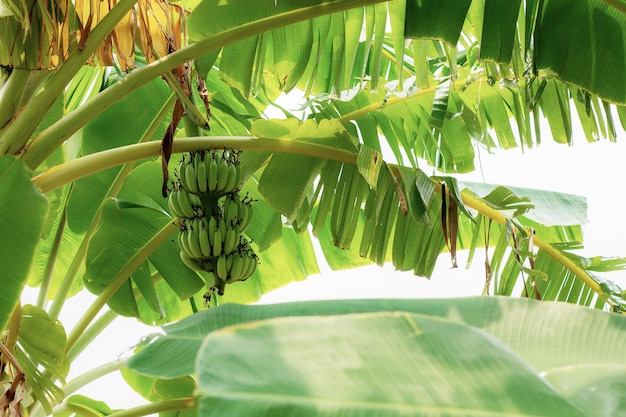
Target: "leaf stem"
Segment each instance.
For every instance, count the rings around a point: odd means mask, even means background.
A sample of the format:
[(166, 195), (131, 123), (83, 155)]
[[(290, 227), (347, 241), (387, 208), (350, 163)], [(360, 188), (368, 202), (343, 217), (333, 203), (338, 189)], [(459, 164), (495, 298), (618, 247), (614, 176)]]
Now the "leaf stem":
[[(69, 267), (65, 275), (55, 298), (50, 309), (49, 314), (53, 319), (57, 318), (61, 310), (74, 282), (86, 255), (89, 240), (99, 221), (99, 216), (97, 213), (93, 219), (86, 232), (82, 242)], [(173, 93), (159, 111), (138, 142), (145, 142), (150, 140), (158, 128), (169, 112), (176, 99)], [(127, 163), (122, 166), (115, 179), (111, 185), (98, 211), (98, 214), (102, 205), (108, 198), (116, 196), (124, 183), (126, 176), (129, 174), (135, 165)]]
[[(353, 111), (342, 116), (336, 119), (341, 123), (345, 124), (358, 118), (374, 112), (378, 112), (383, 104), (385, 108), (396, 104), (401, 103), (429, 94), (434, 94), (436, 90), (437, 86), (429, 87), (430, 88), (419, 89), (415, 94), (404, 97), (399, 97), (393, 94), (386, 102), (383, 100), (362, 107), (357, 110)], [(463, 87), (467, 81), (465, 80), (458, 80), (449, 88), (454, 89)]]
[[(561, 252), (535, 235), (534, 240), (535, 247), (536, 246), (562, 265), (599, 295), (604, 294), (599, 284), (594, 280), (581, 268), (575, 264)], [(505, 226), (507, 219), (502, 213), (490, 207), (484, 202), (467, 191), (463, 189), (462, 194), (463, 203), (484, 215)], [(436, 190), (441, 193), (440, 185)]]
[[(351, 164), (356, 164), (357, 153), (322, 145), (285, 139), (266, 138), (249, 136), (203, 136), (201, 137), (178, 138), (174, 141), (172, 153), (188, 152), (199, 150), (227, 148), (250, 150), (290, 153), (328, 159)], [(153, 140), (152, 142), (136, 144), (111, 149), (79, 158), (53, 167), (32, 180), (45, 194), (63, 185), (102, 170), (110, 168), (121, 164), (146, 158), (159, 156), (161, 143)]]
[(196, 398), (182, 398), (180, 399), (167, 400), (159, 402), (142, 405), (115, 412), (106, 417), (140, 417), (152, 414), (158, 414), (170, 411), (189, 409), (196, 407)]
[[(382, 2), (384, 0), (338, 0), (333, 2), (310, 7), (303, 8), (262, 19), (257, 20), (237, 26), (196, 42), (157, 60), (146, 66), (131, 73), (113, 85), (99, 93), (83, 105), (43, 131), (30, 143), (22, 157), (25, 163), (33, 169), (40, 165), (47, 157), (51, 153), (75, 132), (105, 109), (117, 102), (118, 100), (168, 71), (200, 56), (236, 42), (267, 31), (293, 23), (355, 7)], [(29, 117), (36, 117), (36, 112), (41, 111), (41, 107), (35, 111), (29, 110)], [(121, 0), (112, 10), (118, 8), (121, 3), (135, 0)], [(84, 56), (83, 62), (87, 61)]]
[(2, 127), (14, 117), (22, 101), (22, 98), (31, 74), (31, 70), (14, 68), (8, 78), (0, 87), (0, 127)]
[(123, 368), (128, 360), (129, 359), (122, 359), (113, 361), (94, 368), (80, 375), (63, 386), (63, 391), (66, 397), (88, 384), (99, 378), (108, 374), (119, 370)]
[(66, 359), (71, 362), (111, 323), (119, 316), (117, 313), (109, 309), (104, 313), (82, 333), (71, 349), (67, 350)]
[(67, 212), (64, 207), (55, 232), (55, 234), (46, 265), (42, 283), (40, 287), (36, 304), (39, 308), (44, 308), (49, 288), (60, 247), (67, 219)]
[(127, 263), (118, 273), (116, 277), (112, 280), (98, 296), (79, 320), (68, 336), (66, 347), (66, 351), (70, 351), (74, 346), (103, 307), (128, 278), (132, 272), (136, 270), (147, 258), (151, 254), (179, 228), (178, 224), (174, 223), (168, 223), (132, 258)]

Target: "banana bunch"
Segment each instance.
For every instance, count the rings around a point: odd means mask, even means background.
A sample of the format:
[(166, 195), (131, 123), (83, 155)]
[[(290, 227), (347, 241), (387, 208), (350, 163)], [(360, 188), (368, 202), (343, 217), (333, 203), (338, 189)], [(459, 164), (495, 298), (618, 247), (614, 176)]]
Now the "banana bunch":
[(255, 270), (258, 262), (258, 258), (249, 245), (249, 243), (244, 241), (238, 245), (237, 250), (227, 255), (225, 254), (220, 255), (217, 259), (216, 268), (217, 276), (226, 283), (228, 284), (239, 281), (244, 281), (250, 277)]
[(213, 292), (223, 296), (225, 285), (248, 279), (254, 272), (258, 263), (258, 257), (243, 234), (252, 222), (252, 199), (247, 196), (242, 197), (238, 194), (242, 184), (242, 175), (239, 163), (239, 151), (233, 150), (194, 151), (185, 155), (179, 164), (174, 183), (168, 194), (168, 206), (172, 215), (179, 219), (180, 229), (178, 237), (179, 255), (184, 264), (193, 270), (213, 273), (213, 283), (205, 297), (208, 301)]
[(188, 158), (183, 158), (178, 168), (181, 185), (189, 192), (198, 195), (205, 195), (213, 197), (218, 197), (237, 192), (241, 186), (242, 176), (239, 164), (239, 152), (232, 150), (215, 150), (203, 152), (201, 151), (190, 153)]
[(179, 233), (178, 243), (181, 250), (189, 257), (197, 259), (206, 259), (218, 257), (223, 254), (230, 254), (235, 250), (240, 242), (241, 238), (239, 227), (237, 224), (227, 226), (223, 220), (218, 220), (212, 215), (207, 222), (205, 218), (195, 218), (185, 220)]

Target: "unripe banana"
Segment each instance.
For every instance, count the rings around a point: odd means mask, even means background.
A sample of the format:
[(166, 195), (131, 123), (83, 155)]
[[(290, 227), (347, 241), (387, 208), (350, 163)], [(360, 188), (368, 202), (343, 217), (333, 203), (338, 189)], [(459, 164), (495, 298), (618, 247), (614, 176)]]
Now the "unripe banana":
[(258, 259), (256, 255), (253, 253), (247, 256), (247, 259), (248, 263), (246, 267), (246, 271), (243, 273), (243, 277), (242, 280), (245, 280), (249, 278), (254, 272), (256, 268), (258, 263)]
[(198, 189), (200, 193), (206, 193), (208, 190), (208, 173), (205, 165), (201, 160), (197, 165), (196, 169), (197, 181)]
[(194, 157), (193, 160), (194, 164), (194, 168), (197, 172), (199, 166), (202, 164), (202, 160), (204, 155), (204, 151), (197, 151), (193, 153)]
[(217, 229), (217, 221), (215, 217), (211, 216), (208, 222), (208, 226), (207, 227), (208, 231), (208, 235), (210, 246), (212, 247), (214, 246), (215, 238), (215, 232)]
[(193, 257), (198, 258), (202, 258), (203, 256), (199, 241), (199, 236), (200, 232), (199, 227), (193, 227), (189, 232), (187, 237), (188, 239), (188, 247)]
[(170, 212), (173, 216), (177, 218), (181, 218), (182, 211), (178, 203), (178, 197), (176, 194), (177, 190), (173, 190), (169, 193), (168, 200), (168, 205)]
[(227, 225), (233, 225), (239, 223), (239, 207), (240, 199), (235, 195), (230, 195), (225, 198), (224, 202), (223, 213), (225, 221)]
[(229, 254), (231, 255), (226, 256), (226, 267), (227, 271), (229, 271), (231, 270), (235, 255), (237, 254), (233, 253)]
[(224, 281), (226, 281), (228, 277), (228, 272), (226, 264), (226, 255), (223, 254), (217, 258), (216, 267), (217, 277)]
[(191, 204), (191, 201), (189, 197), (189, 193), (183, 188), (174, 191), (178, 200), (179, 206), (182, 213), (181, 218), (191, 218), (195, 217), (195, 211)]
[(186, 186), (186, 159), (184, 155), (180, 162), (178, 168), (178, 173), (180, 177), (180, 181), (181, 185)]
[(223, 194), (226, 184), (228, 180), (229, 170), (229, 166), (226, 160), (223, 157), (218, 159), (217, 174), (217, 182), (215, 191), (220, 194)]
[(209, 231), (208, 226), (205, 225), (205, 226), (200, 229), (199, 234), (199, 242), (203, 257), (210, 257), (212, 256), (212, 252), (210, 243), (209, 238)]
[(197, 259), (189, 257), (182, 249), (179, 251), (179, 255), (182, 261), (187, 267), (191, 269), (191, 270), (198, 271), (202, 269), (202, 267), (200, 263)]
[(242, 270), (240, 279), (241, 281), (245, 281), (250, 276), (254, 269), (254, 263), (256, 262), (254, 258), (247, 254), (243, 257), (244, 263), (244, 265)]
[(250, 224), (252, 220), (252, 205), (247, 201), (243, 201), (239, 211), (240, 221), (239, 226), (240, 224), (240, 233), (246, 230)]
[(225, 235), (224, 239), (223, 252), (227, 254), (232, 253), (236, 249), (239, 239), (240, 234), (239, 233), (239, 228), (237, 224), (228, 228)]
[(208, 180), (207, 188), (209, 193), (215, 192), (217, 187), (218, 171), (218, 163), (216, 159), (214, 153), (210, 158), (209, 164), (208, 175), (207, 181)]
[(222, 237), (222, 233), (219, 227), (215, 230), (214, 235), (214, 241), (212, 246), (213, 252), (213, 256), (217, 257), (221, 255), (222, 253), (222, 243), (223, 245)]
[(179, 232), (178, 241), (179, 246), (181, 250), (185, 252), (189, 257), (193, 257), (194, 256), (190, 249), (188, 245), (188, 231), (189, 230), (185, 229)]
[(235, 191), (239, 187), (236, 183), (237, 177), (237, 170), (239, 169), (239, 165), (229, 161), (228, 165), (228, 173), (226, 182), (222, 190), (222, 192), (226, 193), (230, 193)]
[(193, 163), (188, 163), (185, 168), (185, 183), (182, 184), (188, 191), (195, 194), (199, 194), (197, 179), (196, 171), (195, 171)]
[(234, 253), (230, 255), (234, 257), (232, 266), (229, 272), (228, 282), (234, 282), (240, 280), (244, 265), (244, 261), (243, 256), (246, 256), (238, 253)]

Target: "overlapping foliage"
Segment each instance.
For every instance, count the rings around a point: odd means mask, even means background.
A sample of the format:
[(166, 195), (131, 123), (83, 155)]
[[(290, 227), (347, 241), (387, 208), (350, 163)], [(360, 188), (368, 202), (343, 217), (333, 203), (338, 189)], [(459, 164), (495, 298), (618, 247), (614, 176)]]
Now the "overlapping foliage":
[[(68, 363), (119, 313), (153, 325), (179, 320), (203, 308), (208, 276), (190, 271), (180, 260), (173, 240), (177, 227), (161, 194), (160, 141), (171, 127), (172, 108), (177, 100), (187, 113), (173, 143), (170, 177), (181, 152), (224, 147), (242, 149), (241, 165), (247, 182), (242, 192), (256, 201), (254, 221), (247, 232), (262, 260), (251, 280), (235, 284), (221, 301), (254, 302), (265, 292), (319, 272), (311, 238), (318, 237), (326, 260), (335, 270), (390, 261), (398, 269), (429, 277), (441, 252), (450, 252), (454, 264), (457, 249), (491, 248), (484, 292), (566, 302), (620, 311), (626, 309), (622, 289), (599, 274), (624, 268), (624, 259), (582, 258), (574, 252), (583, 244), (581, 226), (587, 218), (584, 197), (495, 185), (459, 183), (453, 175), (474, 170), (476, 149), (525, 148), (541, 145), (542, 117), (547, 119), (552, 139), (562, 144), (575, 143), (573, 121), (579, 119), (586, 140), (617, 140), (618, 121), (626, 128), (625, 43), (626, 15), (621, 1), (518, 1), (310, 0), (297, 2), (228, 0), (223, 2), (186, 0), (173, 7), (161, 1), (112, 0), (102, 10), (67, 1), (50, 4), (1, 0), (0, 9), (0, 51), (3, 79), (0, 89), (0, 132), (2, 217), (1, 232), (16, 239), (4, 241), (2, 272), (7, 279), (0, 294), (0, 323), (5, 334), (2, 343), (15, 356), (1, 359), (12, 386), (0, 399), (3, 411), (27, 406), (34, 415), (49, 414), (62, 399)], [(192, 407), (195, 382), (188, 374), (175, 383), (128, 374), (129, 381), (157, 405), (150, 412)], [(56, 321), (66, 299), (85, 287), (98, 296), (68, 335)], [(111, 414), (109, 407), (75, 395), (61, 404), (59, 412)], [(364, 321), (396, 325), (398, 317), (383, 315), (332, 319), (337, 329)], [(271, 340), (270, 333), (288, 333), (301, 322), (267, 323), (257, 327), (262, 340)], [(36, 307), (19, 308), (19, 295), (26, 282), (41, 289)], [(284, 93), (301, 94), (308, 100), (299, 111), (282, 108), (274, 101)], [(579, 387), (569, 386), (573, 407), (587, 410)], [(133, 8), (142, 33), (135, 46), (128, 12)], [(207, 122), (195, 106), (210, 101), (210, 132), (201, 132)], [(25, 374), (32, 390), (28, 401), (16, 394)], [(200, 377), (202, 411), (213, 394)], [(411, 316), (409, 321), (436, 328), (432, 319)], [(264, 112), (277, 107), (285, 117), (268, 120)], [(439, 338), (458, 328), (448, 323), (435, 331)], [(544, 388), (526, 365), (517, 370)], [(234, 342), (251, 337), (245, 329), (236, 328)], [(483, 340), (478, 345), (502, 351), (502, 346)], [(44, 342), (36, 336), (43, 331), (55, 336)], [(468, 340), (477, 337), (475, 329), (465, 329)], [(567, 372), (561, 372), (553, 381), (567, 381)], [(94, 321), (106, 304), (111, 309)], [(182, 6), (190, 15), (182, 23)], [(174, 386), (181, 392), (168, 397)]]

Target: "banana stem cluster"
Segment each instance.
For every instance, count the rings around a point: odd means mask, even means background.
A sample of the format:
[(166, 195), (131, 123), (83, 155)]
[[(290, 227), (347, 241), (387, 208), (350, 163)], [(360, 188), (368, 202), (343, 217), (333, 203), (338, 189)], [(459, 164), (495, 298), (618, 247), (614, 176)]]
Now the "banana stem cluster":
[(242, 176), (239, 161), (239, 151), (231, 150), (213, 150), (211, 151), (196, 151), (185, 154), (178, 167), (173, 184), (168, 196), (168, 205), (172, 215), (180, 220), (180, 230), (178, 238), (180, 259), (191, 269), (198, 271), (202, 270), (213, 274), (213, 281), (206, 296), (209, 302), (212, 294), (216, 292), (223, 296), (226, 284), (247, 280), (254, 272), (258, 263), (258, 258), (243, 234), (252, 221), (252, 200), (246, 196), (241, 197)]

